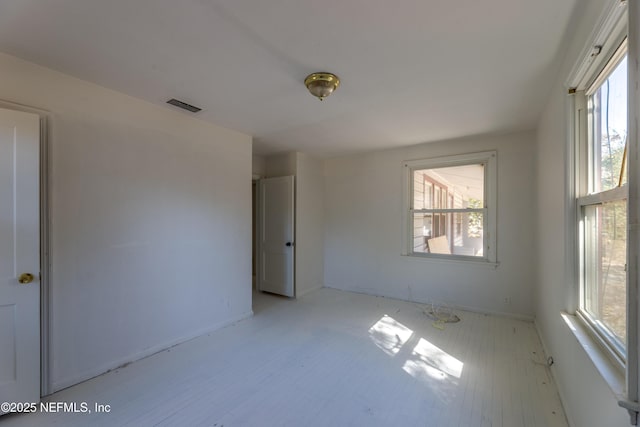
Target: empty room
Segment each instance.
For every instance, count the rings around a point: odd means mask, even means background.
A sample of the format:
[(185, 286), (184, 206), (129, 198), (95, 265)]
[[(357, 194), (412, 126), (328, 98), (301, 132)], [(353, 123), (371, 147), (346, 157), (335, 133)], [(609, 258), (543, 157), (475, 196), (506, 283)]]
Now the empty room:
[(7, 0), (0, 2), (0, 426), (400, 426), (601, 427), (637, 425), (640, 408), (639, 234), (640, 198), (640, 7), (636, 0), (339, 1), (241, 0)]

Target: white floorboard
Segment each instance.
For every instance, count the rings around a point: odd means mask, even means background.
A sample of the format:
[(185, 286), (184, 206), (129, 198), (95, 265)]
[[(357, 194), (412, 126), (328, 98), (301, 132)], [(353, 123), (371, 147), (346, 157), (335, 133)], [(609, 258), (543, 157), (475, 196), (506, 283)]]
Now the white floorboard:
[(1, 426), (211, 426), (457, 426), (545, 427), (568, 426), (555, 386), (547, 368), (539, 339), (532, 323), (475, 313), (456, 311), (462, 320), (439, 331), (418, 304), (322, 288), (297, 300), (254, 293), (254, 317), (180, 345), (50, 396), (47, 401), (86, 402), (91, 410), (95, 403), (110, 405), (110, 413), (14, 414), (0, 418)]

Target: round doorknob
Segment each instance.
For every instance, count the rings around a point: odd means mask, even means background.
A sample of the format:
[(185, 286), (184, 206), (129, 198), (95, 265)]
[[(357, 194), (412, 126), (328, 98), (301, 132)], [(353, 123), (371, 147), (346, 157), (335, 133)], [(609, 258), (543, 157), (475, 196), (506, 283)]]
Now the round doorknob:
[(34, 278), (34, 277), (32, 274), (28, 273), (24, 273), (19, 276), (18, 281), (21, 284), (27, 284), (32, 282)]

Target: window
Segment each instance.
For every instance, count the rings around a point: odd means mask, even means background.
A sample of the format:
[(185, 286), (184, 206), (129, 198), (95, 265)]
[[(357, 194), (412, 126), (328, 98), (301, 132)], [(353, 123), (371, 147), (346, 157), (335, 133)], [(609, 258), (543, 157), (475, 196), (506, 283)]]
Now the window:
[[(566, 80), (569, 124), (567, 135), (566, 215), (565, 220), (566, 250), (576, 256), (571, 260), (574, 268), (566, 268), (567, 281), (572, 290), (569, 307), (575, 310), (576, 316), (563, 315), (576, 337), (615, 394), (621, 397), (617, 404), (628, 410), (632, 424), (637, 424), (640, 390), (638, 304), (637, 292), (639, 279), (638, 254), (639, 231), (636, 223), (640, 194), (637, 126), (627, 126), (627, 115), (632, 112), (633, 123), (637, 123), (639, 112), (637, 96), (627, 96), (636, 93), (639, 79), (637, 70), (639, 34), (637, 30), (639, 23), (637, 2), (608, 1), (601, 18), (586, 41), (581, 55)], [(587, 334), (582, 333), (581, 326), (585, 327)]]
[(627, 333), (627, 274), (627, 128), (627, 63), (626, 44), (624, 41), (604, 66), (589, 87), (577, 93), (580, 99), (577, 103), (583, 110), (575, 116), (587, 118), (580, 123), (577, 152), (577, 204), (579, 223), (578, 239), (580, 274), (579, 314), (588, 324), (616, 359), (623, 363), (626, 357)]
[(406, 238), (405, 255), (496, 262), (495, 225), (496, 152), (484, 152), (464, 155), (404, 162), (406, 188), (404, 201)]

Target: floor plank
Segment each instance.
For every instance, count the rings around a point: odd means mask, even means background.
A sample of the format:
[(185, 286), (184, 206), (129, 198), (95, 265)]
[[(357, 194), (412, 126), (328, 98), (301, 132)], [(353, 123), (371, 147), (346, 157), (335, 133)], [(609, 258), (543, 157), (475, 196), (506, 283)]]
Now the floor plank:
[(437, 329), (427, 314), (429, 307), (403, 301), (326, 289), (322, 289), (297, 300), (262, 294), (254, 294), (254, 317), (180, 345), (50, 396), (46, 401), (87, 402), (91, 409), (95, 403), (111, 405), (110, 413), (14, 414), (0, 418), (1, 427), (42, 426), (287, 426), (444, 426), (565, 427), (567, 423), (535, 329), (529, 322), (468, 312), (456, 312), (462, 321)]

